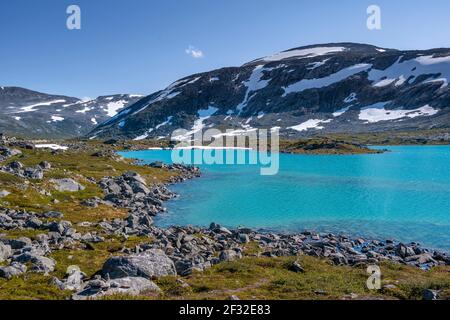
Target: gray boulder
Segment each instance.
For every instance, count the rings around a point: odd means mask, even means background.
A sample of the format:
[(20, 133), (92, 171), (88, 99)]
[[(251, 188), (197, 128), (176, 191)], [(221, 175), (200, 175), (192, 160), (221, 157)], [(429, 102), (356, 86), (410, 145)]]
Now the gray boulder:
[(10, 246), (8, 245), (6, 245), (1, 242), (0, 243), (0, 262), (2, 262), (6, 260), (12, 255), (12, 251)]
[(220, 261), (234, 261), (241, 258), (243, 256), (239, 253), (238, 253), (234, 250), (225, 250), (220, 253), (219, 258)]
[(422, 296), (423, 300), (438, 300), (439, 296), (439, 291), (435, 290), (428, 289), (424, 290)]
[(146, 181), (145, 180), (142, 176), (137, 173), (132, 171), (129, 171), (123, 174), (124, 179), (130, 182), (137, 182), (141, 184), (146, 185)]
[(21, 249), (25, 247), (33, 245), (32, 244), (32, 240), (26, 237), (21, 237), (16, 239), (11, 239), (3, 240), (3, 242), (8, 244), (13, 249), (18, 250), (16, 249)]
[(398, 255), (403, 258), (416, 255), (416, 254), (413, 248), (409, 246), (407, 246), (402, 243), (401, 243), (396, 246), (395, 250), (397, 254)]
[(170, 275), (176, 275), (176, 270), (173, 262), (162, 250), (156, 249), (152, 249), (135, 255), (113, 257), (107, 260), (104, 265), (102, 271), (103, 275), (108, 275), (112, 279), (128, 277), (143, 277), (149, 279)]
[(31, 263), (32, 267), (30, 271), (34, 272), (47, 274), (54, 271), (56, 264), (56, 263), (53, 259), (31, 253), (24, 253), (14, 258), (15, 262), (26, 263)]
[(7, 196), (11, 193), (5, 190), (0, 190), (0, 198), (2, 198)]
[(13, 262), (10, 266), (0, 267), (0, 278), (10, 279), (16, 276), (18, 276), (26, 272), (27, 271), (27, 267), (23, 264), (17, 262)]
[(43, 168), (41, 169), (47, 169), (45, 170), (51, 169), (51, 165), (50, 163), (46, 161), (43, 161), (39, 163), (39, 167)]
[(127, 277), (123, 278), (115, 279), (110, 281), (110, 289), (105, 292), (105, 294), (119, 294), (138, 295), (144, 292), (160, 292), (161, 290), (155, 283), (145, 278), (139, 277)]
[(160, 293), (161, 289), (153, 282), (148, 279), (140, 277), (127, 277), (123, 278), (106, 281), (102, 279), (97, 279), (90, 281), (78, 292), (72, 296), (72, 300), (78, 300), (97, 299), (105, 296), (117, 294), (124, 294), (134, 296), (146, 293)]
[(48, 211), (50, 212), (46, 212), (42, 215), (46, 218), (58, 218), (56, 219), (62, 218), (64, 217), (63, 213), (55, 211)]
[(292, 263), (289, 267), (289, 270), (297, 273), (304, 273), (305, 271), (303, 267), (297, 259), (296, 261)]
[(42, 168), (38, 166), (38, 167), (31, 168), (33, 167), (25, 168), (23, 174), (23, 175), (28, 178), (31, 179), (39, 180), (43, 179), (44, 175), (44, 172)]
[(74, 192), (81, 191), (85, 189), (86, 188), (74, 180), (70, 178), (65, 178), (63, 179), (55, 179), (49, 180), (55, 185), (55, 189), (61, 192)]
[(0, 161), (3, 161), (9, 158), (14, 156), (19, 155), (22, 153), (20, 150), (16, 149), (11, 149), (7, 147), (3, 146), (0, 146)]
[(240, 242), (242, 243), (246, 243), (250, 242), (249, 236), (248, 235), (244, 233), (240, 233), (238, 236)]

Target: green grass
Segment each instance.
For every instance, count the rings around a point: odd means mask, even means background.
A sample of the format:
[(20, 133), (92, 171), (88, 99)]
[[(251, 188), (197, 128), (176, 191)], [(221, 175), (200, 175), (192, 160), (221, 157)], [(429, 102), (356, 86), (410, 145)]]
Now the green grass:
[(389, 264), (381, 264), (384, 284), (395, 282), (398, 288), (397, 292), (373, 291), (367, 289), (366, 282), (368, 275), (364, 269), (341, 266), (332, 266), (328, 261), (306, 256), (298, 257), (306, 273), (296, 273), (289, 270), (289, 266), (297, 257), (279, 258), (263, 258), (247, 257), (239, 261), (222, 263), (202, 273), (196, 273), (187, 278), (186, 282), (190, 285), (190, 290), (183, 289), (180, 294), (173, 282), (168, 282), (160, 278), (159, 283), (165, 290), (165, 298), (214, 299), (226, 299), (231, 295), (236, 295), (242, 299), (341, 299), (352, 292), (362, 298), (407, 299), (420, 299), (423, 290), (428, 288), (449, 290), (450, 284), (450, 268), (435, 268), (430, 273), (414, 268)]
[(0, 300), (63, 300), (69, 298), (71, 293), (67, 291), (62, 291), (55, 286), (51, 285), (51, 277), (30, 273), (24, 276), (11, 279), (11, 280), (0, 279)]

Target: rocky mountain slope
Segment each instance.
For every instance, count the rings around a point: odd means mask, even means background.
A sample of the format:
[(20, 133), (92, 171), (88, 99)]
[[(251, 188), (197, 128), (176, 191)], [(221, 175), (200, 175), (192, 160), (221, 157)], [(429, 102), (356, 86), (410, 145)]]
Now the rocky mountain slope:
[(57, 95), (53, 95), (37, 92), (22, 88), (16, 87), (0, 87), (0, 132), (4, 132), (14, 134), (30, 137), (57, 138), (63, 138), (79, 136), (87, 133), (97, 125), (116, 115), (118, 111), (130, 105), (138, 100), (140, 96), (123, 94), (108, 96), (102, 96), (95, 99), (86, 101), (77, 98)]
[(183, 128), (188, 131), (175, 136), (176, 140), (189, 140), (193, 133), (205, 128), (230, 129), (229, 135), (239, 135), (258, 128), (279, 129), (282, 136), (287, 137), (308, 136), (319, 133), (348, 132), (352, 133), (445, 128), (450, 126), (450, 91), (447, 83), (450, 78), (450, 49), (435, 49), (423, 51), (403, 51), (353, 43), (338, 43), (309, 46), (293, 49), (249, 62), (239, 67), (230, 67), (186, 77), (175, 82), (165, 89), (145, 97), (99, 126), (89, 134), (90, 139), (112, 137), (137, 139), (170, 137), (174, 129)]

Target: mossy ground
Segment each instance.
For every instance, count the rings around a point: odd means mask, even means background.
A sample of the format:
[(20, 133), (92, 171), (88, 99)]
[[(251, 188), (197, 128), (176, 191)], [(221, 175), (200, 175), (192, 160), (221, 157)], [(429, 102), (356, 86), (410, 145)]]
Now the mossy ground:
[[(242, 299), (343, 299), (352, 292), (362, 299), (420, 299), (423, 289), (441, 289), (443, 297), (450, 296), (450, 267), (435, 268), (427, 272), (415, 268), (389, 263), (381, 265), (383, 284), (394, 284), (395, 288), (373, 291), (367, 290), (366, 283), (368, 275), (365, 269), (331, 265), (328, 261), (306, 256), (302, 256), (298, 258), (305, 269), (305, 273), (296, 273), (289, 270), (290, 265), (297, 257), (264, 258), (256, 256), (259, 250), (257, 243), (247, 243), (244, 259), (238, 261), (222, 263), (201, 273), (197, 272), (186, 278), (172, 277), (161, 278), (156, 281), (163, 291), (160, 295), (149, 294), (138, 297), (112, 296), (107, 299), (226, 299), (233, 294)], [(18, 160), (28, 166), (33, 166), (44, 160), (49, 161), (53, 168), (46, 173), (43, 181), (31, 181), (26, 185), (24, 180), (9, 174), (0, 173), (0, 187), (13, 193), (8, 196), (0, 199), (0, 206), (42, 212), (52, 210), (64, 212), (64, 219), (76, 224), (83, 221), (99, 222), (104, 219), (123, 218), (128, 214), (125, 210), (102, 206), (91, 208), (81, 205), (81, 201), (93, 196), (102, 196), (101, 190), (85, 178), (99, 179), (105, 176), (116, 176), (133, 169), (143, 175), (149, 183), (166, 181), (172, 174), (166, 170), (137, 166), (126, 160), (117, 160), (107, 157), (92, 157), (93, 149), (110, 149), (96, 142), (89, 142), (89, 151), (66, 152), (53, 154), (49, 151), (41, 150), (23, 150), (23, 155), (10, 160)], [(70, 292), (62, 291), (51, 284), (52, 276), (63, 277), (69, 265), (76, 265), (90, 277), (100, 270), (104, 262), (111, 256), (120, 254), (123, 247), (132, 248), (138, 244), (155, 241), (154, 239), (143, 237), (130, 237), (126, 240), (109, 235), (104, 243), (93, 244), (89, 250), (79, 249), (54, 251), (51, 256), (57, 263), (55, 271), (47, 276), (29, 273), (11, 280), (0, 279), (0, 299), (66, 299), (70, 297)], [(50, 178), (72, 177), (87, 187), (82, 191), (73, 193), (57, 192), (51, 187)], [(27, 230), (0, 230), (0, 234), (13, 238), (24, 236), (34, 238), (43, 231)], [(91, 231), (93, 227), (75, 227), (81, 232)], [(50, 191), (51, 195), (41, 194), (43, 189)]]

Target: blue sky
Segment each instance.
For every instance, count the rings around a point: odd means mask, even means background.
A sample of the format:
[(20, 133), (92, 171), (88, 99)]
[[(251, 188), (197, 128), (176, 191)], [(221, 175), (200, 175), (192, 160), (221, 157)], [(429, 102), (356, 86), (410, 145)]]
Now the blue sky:
[[(413, 0), (319, 0), (127, 0), (2, 0), (0, 4), (0, 85), (7, 86), (15, 85), (45, 92), (82, 97), (90, 97), (118, 93), (133, 93), (148, 94), (163, 88), (177, 79), (195, 73), (228, 66), (237, 66), (256, 58), (298, 46), (320, 43), (347, 41), (368, 43), (383, 47), (406, 49), (423, 49), (437, 47), (450, 47), (450, 0), (417, 1)], [(366, 28), (366, 9), (371, 4), (379, 5), (382, 11), (382, 30), (371, 31)], [(82, 29), (69, 31), (66, 27), (66, 8), (72, 4), (80, 5)], [(191, 46), (202, 52), (195, 58), (185, 52)]]

